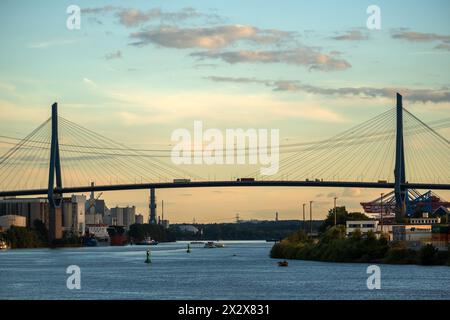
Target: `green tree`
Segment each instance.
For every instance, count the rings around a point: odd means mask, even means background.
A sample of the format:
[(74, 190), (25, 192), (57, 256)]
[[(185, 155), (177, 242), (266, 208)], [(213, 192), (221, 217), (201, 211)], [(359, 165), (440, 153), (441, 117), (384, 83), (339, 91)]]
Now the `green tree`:
[[(371, 220), (365, 214), (357, 212), (353, 212), (349, 213), (344, 205), (340, 207), (336, 207), (336, 221), (337, 225), (346, 225), (346, 220)], [(319, 228), (319, 232), (323, 233), (330, 227), (334, 226), (335, 217), (334, 212), (334, 208), (330, 208), (327, 216)]]
[(433, 246), (434, 245), (428, 244), (424, 246), (418, 251), (418, 256), (417, 254), (419, 264), (426, 265), (431, 265), (435, 264), (436, 260), (436, 255), (438, 251), (438, 249)]
[(306, 242), (308, 239), (308, 237), (306, 233), (301, 229), (299, 229), (299, 230), (293, 233), (286, 238), (289, 242), (295, 243)]
[(346, 233), (345, 226), (341, 225), (337, 225), (330, 228), (326, 230), (326, 231), (322, 236), (320, 240), (321, 243), (329, 243), (335, 240), (338, 240), (345, 239), (346, 235)]
[(33, 228), (37, 234), (42, 244), (43, 245), (44, 245), (48, 244), (49, 241), (48, 236), (48, 230), (45, 225), (41, 220), (37, 219), (33, 221)]
[(6, 233), (6, 239), (10, 244), (12, 248), (33, 248), (42, 246), (42, 244), (37, 233), (33, 230), (29, 230), (25, 227), (10, 226)]
[(134, 224), (130, 226), (128, 234), (133, 241), (138, 242), (143, 240), (147, 237), (150, 237), (155, 240), (159, 242), (170, 241), (175, 241), (175, 235), (171, 231), (164, 228), (163, 226), (155, 224)]

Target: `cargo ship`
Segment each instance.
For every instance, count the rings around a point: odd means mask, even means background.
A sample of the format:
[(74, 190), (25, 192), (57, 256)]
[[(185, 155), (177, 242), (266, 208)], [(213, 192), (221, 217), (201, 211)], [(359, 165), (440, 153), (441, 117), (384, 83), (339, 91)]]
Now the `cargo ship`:
[(128, 242), (125, 228), (122, 226), (109, 226), (107, 229), (108, 234), (110, 239), (110, 245), (113, 246), (123, 246), (127, 244)]

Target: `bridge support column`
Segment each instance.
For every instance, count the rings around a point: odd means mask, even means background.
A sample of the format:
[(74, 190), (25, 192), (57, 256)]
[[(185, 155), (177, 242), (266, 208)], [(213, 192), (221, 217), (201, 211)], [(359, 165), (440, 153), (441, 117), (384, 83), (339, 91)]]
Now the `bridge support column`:
[[(61, 168), (58, 135), (58, 122), (57, 103), (52, 104), (52, 115), (51, 120), (52, 130), (50, 152), (50, 162), (49, 169), (48, 190), (49, 216), (48, 218), (49, 224), (49, 240), (62, 239), (62, 214), (61, 210), (62, 194), (62, 189)], [(56, 188), (55, 185), (55, 179), (56, 181)]]
[(156, 189), (152, 188), (150, 190), (150, 200), (149, 207), (150, 211), (149, 220), (149, 224), (155, 224), (157, 223), (156, 218), (156, 208), (157, 206), (156, 201), (155, 190)]
[(396, 216), (396, 220), (399, 221), (403, 219), (405, 215), (405, 210), (407, 191), (400, 186), (405, 183), (405, 166), (404, 151), (403, 128), (403, 115), (402, 96), (397, 92), (396, 119), (396, 156), (394, 173), (395, 181), (395, 190), (396, 210), (395, 214)]

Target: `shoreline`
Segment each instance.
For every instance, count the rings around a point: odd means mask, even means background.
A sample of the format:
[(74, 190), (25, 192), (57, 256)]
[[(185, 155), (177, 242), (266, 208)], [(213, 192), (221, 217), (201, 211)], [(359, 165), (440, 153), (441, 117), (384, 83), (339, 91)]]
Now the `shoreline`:
[(364, 235), (360, 232), (356, 232), (351, 236), (346, 236), (345, 227), (341, 225), (337, 225), (328, 229), (318, 238), (312, 238), (300, 230), (272, 246), (270, 253), (270, 258), (342, 263), (371, 263), (404, 265), (433, 265), (450, 266), (450, 250), (440, 250), (431, 244), (425, 244), (421, 247), (417, 249), (411, 249), (406, 241), (395, 241), (389, 242), (387, 238), (383, 235), (379, 237), (370, 232)]

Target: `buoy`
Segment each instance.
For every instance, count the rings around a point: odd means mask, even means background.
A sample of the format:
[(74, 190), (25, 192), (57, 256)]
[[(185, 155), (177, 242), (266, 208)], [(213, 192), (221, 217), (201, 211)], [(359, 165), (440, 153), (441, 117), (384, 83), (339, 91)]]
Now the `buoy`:
[(188, 244), (187, 249), (187, 253), (190, 253), (191, 252), (190, 248), (190, 244)]
[(150, 262), (151, 264), (151, 258), (150, 260), (151, 252), (149, 248), (146, 253), (146, 258), (145, 263), (149, 264)]

